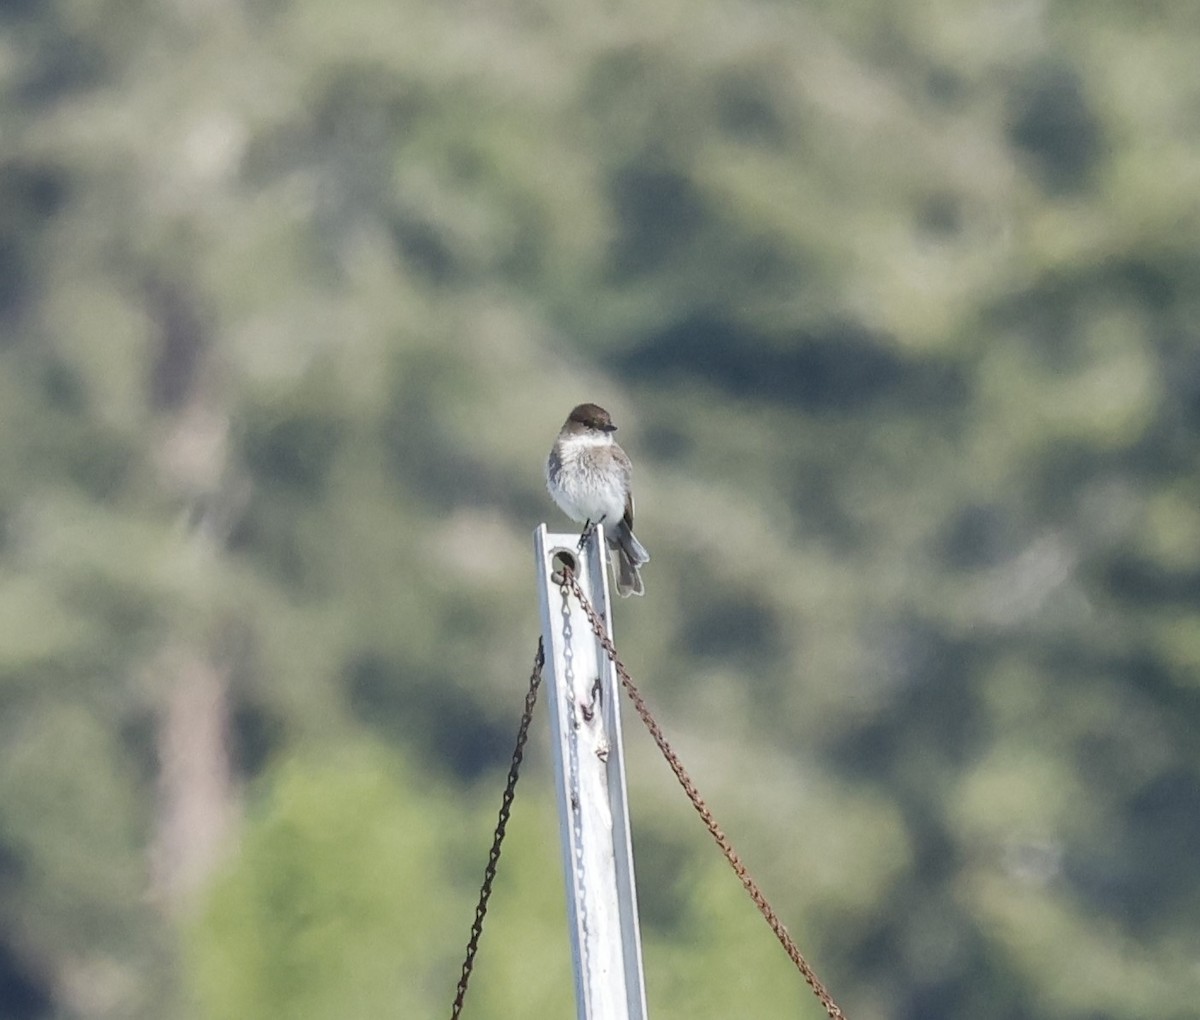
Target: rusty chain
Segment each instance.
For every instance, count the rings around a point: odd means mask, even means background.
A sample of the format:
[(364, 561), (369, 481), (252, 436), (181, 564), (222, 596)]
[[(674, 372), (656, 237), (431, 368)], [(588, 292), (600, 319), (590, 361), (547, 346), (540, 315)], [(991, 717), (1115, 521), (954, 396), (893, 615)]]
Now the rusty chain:
[(571, 570), (565, 567), (556, 577), (565, 598), (570, 593), (575, 596), (588, 619), (593, 632), (611, 661), (623, 686), (635, 708), (692, 804), (747, 892), (762, 914), (790, 958), (821, 1003), (831, 1020), (847, 1020), (846, 1016), (815, 973), (753, 878), (749, 874), (739, 855), (717, 822), (682, 763), (672, 748), (617, 653), (603, 621), (590, 604)]
[(539, 638), (522, 717), (520, 723), (496, 826), (473, 923), (452, 1009), (452, 1020), (457, 1020), (461, 1013), (479, 942), (506, 831), (533, 712), (541, 682), (544, 663), (543, 640)]

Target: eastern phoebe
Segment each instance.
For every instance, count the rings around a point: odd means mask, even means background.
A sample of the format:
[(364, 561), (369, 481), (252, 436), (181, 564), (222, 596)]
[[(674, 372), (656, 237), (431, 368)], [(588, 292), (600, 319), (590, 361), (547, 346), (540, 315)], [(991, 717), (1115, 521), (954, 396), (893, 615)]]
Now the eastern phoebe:
[(649, 555), (632, 532), (634, 505), (631, 489), (631, 466), (629, 458), (611, 435), (617, 429), (606, 410), (593, 403), (584, 403), (574, 408), (564, 424), (550, 453), (546, 467), (547, 486), (554, 501), (571, 519), (585, 524), (581, 545), (596, 525), (603, 524), (609, 546), (616, 552), (617, 591), (622, 597), (645, 594), (638, 568), (649, 560)]

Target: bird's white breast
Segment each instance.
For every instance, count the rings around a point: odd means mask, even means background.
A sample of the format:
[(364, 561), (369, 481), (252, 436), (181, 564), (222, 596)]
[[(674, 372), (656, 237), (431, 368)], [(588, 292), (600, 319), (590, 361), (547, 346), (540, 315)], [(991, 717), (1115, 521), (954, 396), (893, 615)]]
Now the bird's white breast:
[(628, 483), (627, 472), (612, 455), (613, 440), (610, 435), (587, 435), (565, 437), (561, 442), (556, 466), (554, 456), (547, 466), (547, 481), (549, 490), (557, 505), (572, 519), (580, 522), (604, 519), (611, 526), (623, 517)]

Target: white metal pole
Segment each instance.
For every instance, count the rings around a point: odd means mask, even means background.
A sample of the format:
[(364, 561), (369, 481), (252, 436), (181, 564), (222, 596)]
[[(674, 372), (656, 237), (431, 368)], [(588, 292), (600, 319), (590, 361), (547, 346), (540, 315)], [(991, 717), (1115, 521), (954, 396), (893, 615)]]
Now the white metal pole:
[(612, 633), (603, 528), (597, 527), (582, 552), (577, 551), (578, 534), (550, 534), (543, 523), (535, 533), (542, 625), (547, 654), (552, 752), (556, 782), (579, 1020), (646, 1020), (646, 1007), (619, 710), (619, 688), (615, 671), (575, 598), (566, 598), (551, 577), (565, 556), (590, 603)]

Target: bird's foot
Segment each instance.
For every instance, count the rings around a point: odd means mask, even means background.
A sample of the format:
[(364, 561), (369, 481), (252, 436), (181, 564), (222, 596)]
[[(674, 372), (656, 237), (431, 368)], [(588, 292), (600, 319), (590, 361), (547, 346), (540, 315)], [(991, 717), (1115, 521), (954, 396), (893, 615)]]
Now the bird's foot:
[(577, 547), (577, 551), (582, 552), (596, 528), (598, 524), (602, 524), (606, 517), (606, 515), (595, 521), (589, 519), (586, 523), (580, 537)]

